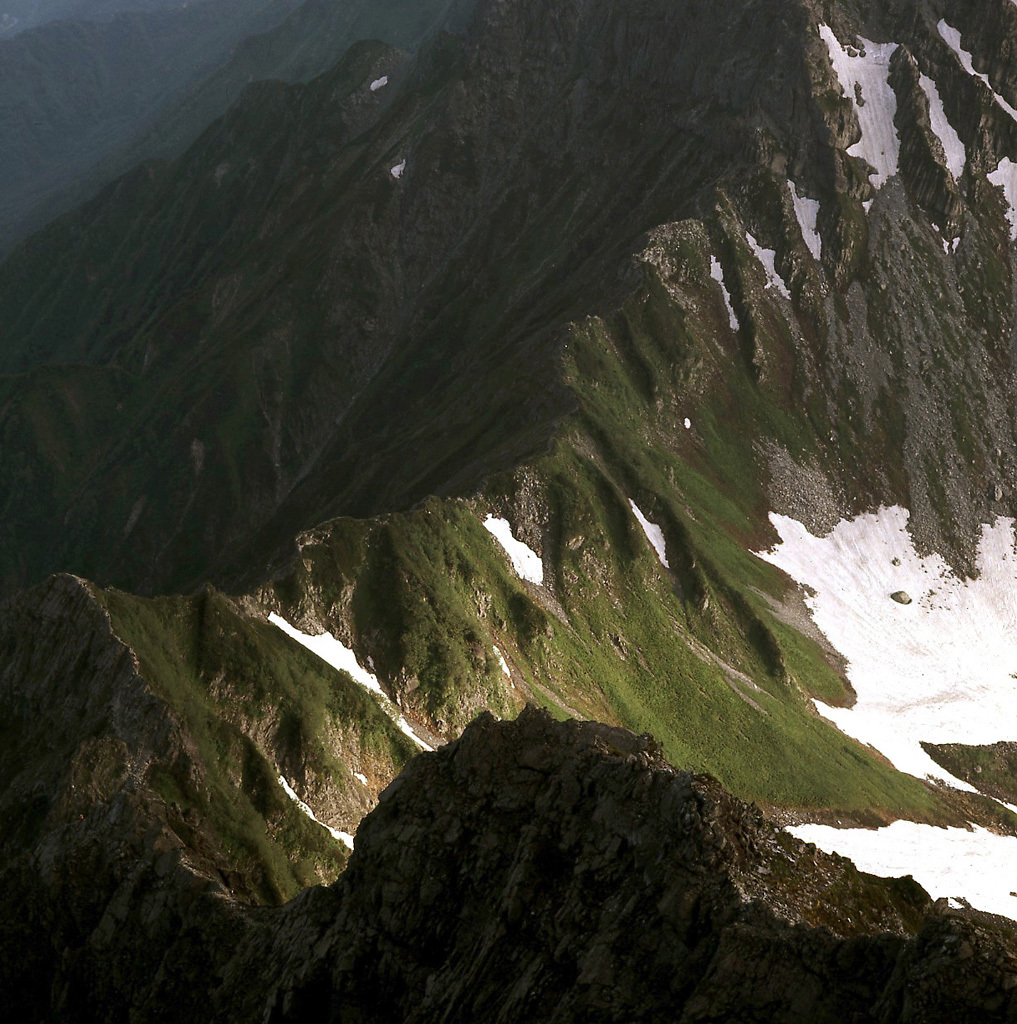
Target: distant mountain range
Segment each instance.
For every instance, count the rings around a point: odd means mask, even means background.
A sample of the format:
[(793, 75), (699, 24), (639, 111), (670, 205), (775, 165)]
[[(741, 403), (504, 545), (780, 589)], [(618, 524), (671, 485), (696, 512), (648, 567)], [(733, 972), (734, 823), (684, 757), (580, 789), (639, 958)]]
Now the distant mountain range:
[(180, 9), (189, 5), (178, 0), (4, 0), (0, 12), (0, 38), (13, 36), (44, 24), (60, 20), (100, 21), (109, 19), (118, 13), (126, 11), (136, 12)]
[(59, 213), (86, 201), (107, 182), (147, 158), (175, 158), (255, 80), (306, 81), (330, 67), (354, 40), (375, 38), (411, 50), (440, 27), (461, 29), (470, 6), (461, 0), (426, 0), (422, 3), (371, 4), (365, 0), (311, 1), (298, 6), (297, 0), (205, 0), (197, 4), (145, 12), (133, 8), (106, 19), (55, 22), (0, 42), (0, 122), (6, 126), (0, 142), (0, 253)]

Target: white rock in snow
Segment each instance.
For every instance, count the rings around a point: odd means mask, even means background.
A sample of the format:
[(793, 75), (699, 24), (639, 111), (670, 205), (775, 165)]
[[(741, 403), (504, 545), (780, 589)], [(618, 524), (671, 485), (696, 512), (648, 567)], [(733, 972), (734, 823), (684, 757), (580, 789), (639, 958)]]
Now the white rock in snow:
[[(864, 49), (864, 56), (850, 56), (829, 27), (823, 23), (819, 31), (827, 46), (832, 64), (845, 96), (853, 103), (861, 131), (862, 138), (848, 149), (848, 155), (862, 158), (876, 171), (870, 182), (876, 190), (889, 178), (897, 173), (900, 149), (900, 140), (894, 122), (897, 108), (896, 97), (889, 83), (889, 62), (897, 47), (896, 43), (878, 44), (860, 37), (858, 41)], [(857, 102), (859, 92), (863, 105)]]
[(711, 263), (710, 270), (711, 276), (720, 286), (731, 329), (736, 332), (739, 330), (739, 323), (733, 307), (731, 297), (725, 282), (722, 268), (718, 260), (711, 255)]
[[(920, 742), (986, 744), (1017, 738), (1017, 633), (1017, 563), (1013, 520), (1000, 518), (992, 525), (983, 525), (977, 556), (978, 578), (959, 580), (939, 555), (919, 556), (907, 531), (909, 512), (894, 506), (839, 523), (826, 537), (814, 537), (802, 524), (788, 517), (770, 514), (781, 541), (772, 551), (759, 554), (813, 592), (806, 599), (816, 624), (847, 661), (847, 675), (858, 696), (854, 708), (833, 708), (816, 702), (817, 709), (844, 732), (878, 749), (900, 770), (921, 778), (928, 775), (965, 790), (973, 789), (938, 766), (923, 750)], [(914, 599), (910, 606), (899, 605), (889, 595), (904, 590)]]
[(822, 241), (817, 227), (820, 204), (818, 200), (813, 200), (799, 194), (797, 186), (793, 181), (788, 182), (796, 216), (805, 242), (811, 253), (817, 261), (821, 261), (821, 251)]
[(940, 20), (937, 27), (940, 35), (953, 51), (968, 74), (981, 80), (989, 90), (998, 106), (1013, 119), (1017, 122), (1017, 110), (995, 92), (987, 75), (979, 73), (974, 69), (972, 55), (961, 44), (961, 35), (959, 31), (953, 28), (944, 20)]
[(375, 92), (388, 85), (389, 81), (388, 76), (382, 76), (382, 77), (372, 82), (370, 86), (370, 91)]
[(777, 272), (775, 264), (776, 254), (774, 250), (763, 248), (751, 234), (746, 231), (746, 238), (754, 253), (766, 272), (767, 280), (767, 288), (775, 288), (786, 298), (790, 300), (791, 296), (787, 287)]
[(544, 574), (542, 560), (533, 550), (513, 537), (511, 527), (507, 520), (488, 515), (483, 524), (497, 541), (506, 553), (517, 574), (523, 579), (538, 585), (543, 585)]
[(1017, 241), (1017, 164), (1007, 158), (1002, 158), (996, 170), (987, 176), (991, 183), (1002, 188), (1007, 205), (1007, 219), (1010, 226), (1010, 233), (1011, 241)]
[(943, 146), (947, 166), (956, 181), (962, 177), (966, 164), (966, 151), (963, 143), (958, 134), (948, 120), (940, 93), (936, 84), (932, 79), (923, 74), (920, 78), (920, 85), (928, 98), (931, 126)]
[(666, 568), (670, 568), (666, 555), (666, 544), (661, 528), (657, 525), (647, 520), (635, 503), (630, 499), (629, 503), (634, 514), (648, 540), (654, 549), (661, 563)]
[(404, 158), (400, 163), (392, 167), (390, 173), (396, 179), (400, 179), (404, 172), (406, 167), (406, 161)]
[(287, 795), (309, 819), (328, 831), (336, 840), (344, 843), (351, 851), (354, 846), (354, 837), (350, 834), (335, 829), (320, 821), (308, 805), (300, 799), (285, 778), (280, 774), (277, 779)]
[(1017, 862), (1017, 838), (998, 835), (976, 826), (970, 831), (963, 828), (944, 828), (898, 820), (887, 827), (876, 829), (845, 829), (813, 824), (792, 827), (788, 830), (804, 841), (813, 843), (822, 849), (849, 857), (860, 870), (885, 877), (910, 875), (934, 897), (962, 897), (979, 910), (1017, 918), (1017, 899), (1011, 893), (1015, 890), (1014, 867)]

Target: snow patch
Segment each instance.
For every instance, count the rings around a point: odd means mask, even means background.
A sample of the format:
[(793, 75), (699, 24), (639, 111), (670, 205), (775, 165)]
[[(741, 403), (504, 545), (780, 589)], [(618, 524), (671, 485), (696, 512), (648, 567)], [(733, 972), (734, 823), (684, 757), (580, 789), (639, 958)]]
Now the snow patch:
[(630, 499), (629, 504), (644, 533), (654, 549), (662, 565), (666, 568), (670, 568), (666, 555), (666, 545), (662, 530), (659, 526), (647, 520), (635, 503)]
[(746, 238), (755, 255), (765, 270), (768, 282), (766, 288), (776, 288), (786, 299), (790, 300), (791, 296), (787, 287), (777, 272), (775, 264), (776, 254), (774, 250), (763, 248), (751, 234), (746, 231)]
[(390, 172), (394, 179), (400, 179), (404, 172), (406, 167), (407, 162), (404, 158), (400, 163), (392, 167)]
[(793, 181), (788, 182), (795, 213), (803, 238), (806, 244), (816, 261), (821, 261), (821, 253), (822, 241), (817, 227), (820, 204), (818, 200), (813, 200), (799, 194), (797, 187)]
[(511, 671), (500, 649), (496, 645), (493, 649), (495, 654), (498, 659), (502, 672), (507, 678), (511, 680)]
[(686, 417), (683, 422), (685, 430), (690, 430), (692, 426), (692, 422), (691, 422), (690, 418)]
[(974, 69), (971, 53), (963, 48), (961, 44), (961, 35), (959, 31), (953, 28), (944, 20), (940, 20), (937, 27), (940, 35), (957, 56), (965, 70), (968, 74), (981, 80), (989, 90), (998, 106), (1014, 120), (1017, 121), (1017, 110), (995, 92), (987, 75), (979, 73)]
[(512, 533), (511, 527), (507, 520), (488, 515), (483, 524), (505, 551), (517, 574), (523, 579), (538, 585), (543, 585), (544, 574), (542, 560), (536, 553), (525, 544), (515, 539)]
[[(880, 750), (898, 769), (921, 778), (928, 775), (970, 792), (973, 788), (948, 774), (925, 753), (920, 742), (986, 744), (1017, 739), (1017, 558), (1013, 519), (998, 518), (993, 525), (982, 525), (977, 557), (978, 579), (960, 580), (939, 555), (919, 556), (908, 531), (909, 511), (893, 506), (840, 523), (826, 537), (815, 537), (796, 520), (775, 514), (769, 516), (781, 539), (773, 550), (759, 555), (811, 590), (806, 602), (818, 627), (848, 662), (847, 674), (857, 694), (857, 704), (848, 710), (815, 703), (820, 712), (847, 734)], [(905, 606), (890, 597), (903, 590), (913, 601)]]
[(366, 787), (368, 783), (367, 777), (362, 773), (352, 772), (353, 776), (363, 785)]
[(313, 636), (301, 632), (275, 613), (270, 613), (269, 621), (331, 666), (350, 675), (354, 680), (380, 696), (386, 696), (376, 676), (362, 667), (351, 649), (345, 646), (329, 632)]
[(819, 31), (827, 46), (832, 64), (845, 96), (853, 103), (861, 131), (861, 139), (847, 150), (848, 154), (865, 160), (876, 172), (870, 183), (877, 189), (889, 178), (897, 173), (900, 149), (900, 140), (894, 123), (897, 107), (896, 97), (889, 81), (889, 62), (898, 46), (894, 43), (878, 44), (858, 36), (858, 40), (864, 49), (864, 55), (850, 55), (827, 25), (822, 24)]
[[(943, 828), (904, 821), (898, 821), (881, 829), (841, 829), (829, 826), (810, 824), (789, 828), (795, 836), (828, 852), (834, 852), (850, 858), (860, 870), (881, 876), (896, 877), (909, 874), (934, 897), (961, 897), (980, 910), (1017, 918), (1017, 898), (1011, 892), (1017, 887), (1013, 876), (1017, 855), (1017, 838), (998, 835), (976, 826), (971, 832), (963, 828)], [(951, 899), (951, 905), (961, 905), (956, 899)]]
[(1007, 219), (1010, 226), (1010, 233), (1011, 241), (1017, 241), (1017, 164), (1007, 158), (1002, 158), (996, 170), (987, 176), (991, 184), (1002, 187), (1007, 205)]
[(416, 734), (406, 720), (388, 698), (375, 675), (361, 666), (352, 650), (346, 647), (329, 632), (314, 636), (303, 633), (274, 612), (269, 614), (269, 621), (333, 668), (345, 672), (361, 685), (375, 693), (382, 708), (400, 730), (424, 750), (433, 751), (433, 747)]
[(351, 851), (354, 846), (354, 838), (351, 834), (337, 830), (320, 821), (308, 805), (302, 801), (281, 773), (277, 779), (287, 795), (308, 818), (326, 830), (338, 841), (344, 843)]
[(731, 297), (725, 282), (723, 270), (719, 262), (715, 257), (711, 256), (711, 261), (710, 272), (711, 276), (720, 286), (731, 329), (736, 332), (739, 330), (739, 323), (733, 307)]
[(410, 724), (403, 715), (395, 713), (391, 715), (397, 727), (405, 735), (424, 750), (429, 752), (433, 752), (435, 748), (431, 746), (415, 732)]
[(947, 167), (956, 181), (962, 177), (966, 164), (966, 152), (963, 142), (947, 118), (942, 99), (935, 81), (925, 75), (920, 75), (920, 84), (928, 99), (931, 125), (932, 129), (942, 144), (946, 158)]
[(382, 76), (382, 77), (372, 82), (370, 86), (370, 92), (376, 92), (380, 89), (388, 85), (389, 81), (388, 76)]

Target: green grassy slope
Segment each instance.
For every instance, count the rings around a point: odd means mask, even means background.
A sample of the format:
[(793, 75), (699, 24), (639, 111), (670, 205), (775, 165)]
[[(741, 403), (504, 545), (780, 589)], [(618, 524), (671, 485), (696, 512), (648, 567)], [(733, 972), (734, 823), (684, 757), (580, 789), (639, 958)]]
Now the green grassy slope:
[[(320, 818), (350, 833), (371, 805), (371, 798), (417, 750), (362, 687), (329, 667), (268, 623), (254, 621), (222, 596), (210, 591), (190, 598), (140, 599), (115, 591), (94, 592), (110, 615), (116, 633), (136, 654), (144, 680), (173, 708), (193, 746), (189, 762), (155, 765), (149, 783), (166, 802), (171, 826), (190, 846), (213, 847), (212, 856), (229, 884), (271, 903), (291, 897), (305, 886), (333, 879), (345, 863), (348, 849), (298, 809), (276, 780), (281, 773)], [(370, 790), (354, 777), (355, 771), (368, 777)]]

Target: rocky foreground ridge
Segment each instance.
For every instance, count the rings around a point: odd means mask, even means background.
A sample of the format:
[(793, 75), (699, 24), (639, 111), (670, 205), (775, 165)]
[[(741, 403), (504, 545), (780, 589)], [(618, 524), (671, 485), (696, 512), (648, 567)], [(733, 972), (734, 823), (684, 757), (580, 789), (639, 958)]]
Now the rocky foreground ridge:
[[(37, 838), (19, 876), (6, 869), (1, 887), (0, 996), (18, 1019), (169, 1021), (656, 1021), (1004, 1021), (1017, 1015), (1017, 929), (1011, 922), (933, 902), (915, 882), (865, 876), (843, 858), (825, 855), (766, 822), (756, 808), (733, 799), (714, 780), (672, 768), (651, 738), (592, 723), (560, 722), (530, 707), (513, 723), (483, 715), (455, 742), (412, 761), (361, 825), (348, 868), (333, 886), (311, 888), (280, 909), (251, 908), (193, 866), (188, 852), (149, 843), (127, 864), (123, 845), (106, 846), (111, 863), (78, 876), (59, 850), (70, 841), (56, 830)], [(93, 833), (92, 858), (104, 857)]]

